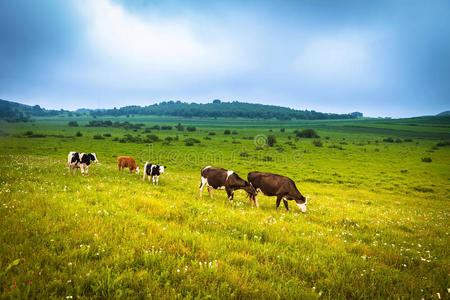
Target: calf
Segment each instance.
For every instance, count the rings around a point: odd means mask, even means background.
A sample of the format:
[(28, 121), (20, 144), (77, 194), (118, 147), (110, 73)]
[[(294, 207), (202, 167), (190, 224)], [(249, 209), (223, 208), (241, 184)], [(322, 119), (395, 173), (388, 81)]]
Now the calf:
[(159, 184), (159, 176), (163, 173), (166, 168), (167, 167), (153, 164), (146, 162), (145, 167), (144, 165), (143, 179), (145, 182), (145, 177), (148, 176), (149, 183), (151, 177), (153, 181), (153, 184)]
[(246, 191), (248, 195), (252, 195), (256, 192), (251, 185), (246, 181), (242, 179), (233, 171), (215, 167), (207, 166), (201, 170), (200, 197), (202, 197), (202, 191), (205, 185), (208, 187), (208, 191), (211, 198), (212, 198), (212, 189), (225, 189), (228, 197), (229, 201), (233, 201), (234, 192), (235, 190), (242, 189)]
[(87, 153), (69, 152), (68, 157), (68, 169), (69, 175), (72, 169), (74, 175), (76, 171), (79, 167), (83, 176), (88, 174), (88, 166), (92, 163), (90, 162), (94, 162), (98, 163), (98, 161), (95, 153)]
[(119, 156), (118, 159), (118, 165), (119, 171), (123, 171), (124, 168), (129, 168), (130, 173), (132, 173), (134, 171), (136, 172), (134, 173), (139, 173), (139, 168), (133, 158), (128, 156)]
[(257, 193), (260, 192), (267, 196), (277, 196), (276, 205), (277, 209), (279, 206), (282, 199), (287, 210), (289, 210), (287, 200), (294, 200), (302, 212), (306, 212), (307, 199), (299, 192), (293, 180), (287, 177), (279, 175), (268, 173), (254, 172), (248, 173), (248, 181), (253, 187), (256, 191), (252, 199), (256, 206), (258, 206), (257, 197)]

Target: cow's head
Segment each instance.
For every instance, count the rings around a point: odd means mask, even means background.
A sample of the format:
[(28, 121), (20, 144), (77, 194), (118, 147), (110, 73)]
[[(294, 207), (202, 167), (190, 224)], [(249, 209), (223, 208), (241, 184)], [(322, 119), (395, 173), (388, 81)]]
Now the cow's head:
[(167, 167), (165, 166), (159, 166), (159, 172), (160, 174), (164, 173), (165, 168)]
[(252, 184), (246, 181), (245, 182), (244, 180), (245, 184), (243, 188), (247, 193), (249, 197), (252, 197), (256, 195), (256, 191)]
[(307, 204), (307, 198), (302, 195), (301, 195), (300, 199), (297, 199), (295, 200), (299, 208), (303, 213), (306, 212)]
[(95, 153), (90, 153), (89, 156), (90, 160), (94, 162), (98, 163), (97, 157)]
[(141, 171), (140, 170), (138, 166), (135, 171), (137, 174)]

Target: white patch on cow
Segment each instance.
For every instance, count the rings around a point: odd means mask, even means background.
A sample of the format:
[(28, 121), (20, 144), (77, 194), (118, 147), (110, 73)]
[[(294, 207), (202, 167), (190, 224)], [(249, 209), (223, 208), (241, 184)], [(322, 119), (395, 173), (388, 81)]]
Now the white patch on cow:
[(211, 167), (212, 166), (207, 166), (202, 169), (204, 170)]
[(216, 189), (220, 190), (225, 190), (225, 186), (221, 186)]
[(94, 162), (98, 163), (97, 157), (95, 153), (91, 153), (94, 157)]
[(140, 171), (139, 167), (136, 168), (136, 173), (138, 174)]
[(160, 166), (159, 169), (160, 174), (164, 173), (165, 167), (164, 166)]
[(146, 173), (147, 167), (149, 163), (147, 162), (146, 161), (143, 171), (143, 181), (145, 181), (145, 178), (147, 174)]
[(229, 176), (231, 176), (234, 172), (230, 170), (229, 171), (228, 169), (227, 174), (226, 180), (228, 180)]
[(297, 204), (300, 210), (304, 213), (306, 212), (306, 202), (302, 204), (298, 204), (297, 202)]

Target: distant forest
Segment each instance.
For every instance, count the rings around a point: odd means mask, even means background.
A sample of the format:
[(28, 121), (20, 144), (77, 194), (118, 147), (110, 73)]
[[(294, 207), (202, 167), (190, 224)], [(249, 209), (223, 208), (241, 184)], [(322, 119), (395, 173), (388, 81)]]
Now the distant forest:
[(230, 118), (271, 119), (285, 120), (300, 119), (312, 120), (327, 119), (352, 119), (364, 117), (362, 113), (356, 112), (345, 114), (324, 113), (311, 110), (297, 110), (279, 106), (256, 104), (239, 102), (235, 101), (231, 102), (223, 102), (219, 100), (215, 100), (211, 103), (203, 104), (169, 101), (146, 106), (127, 106), (117, 109), (80, 109), (76, 111), (56, 110), (47, 110), (40, 107), (39, 105), (31, 106), (8, 101), (0, 100), (0, 119), (4, 119), (10, 122), (29, 121), (32, 116), (54, 116), (64, 114), (70, 116), (92, 115), (92, 117), (111, 116), (149, 115), (187, 117)]

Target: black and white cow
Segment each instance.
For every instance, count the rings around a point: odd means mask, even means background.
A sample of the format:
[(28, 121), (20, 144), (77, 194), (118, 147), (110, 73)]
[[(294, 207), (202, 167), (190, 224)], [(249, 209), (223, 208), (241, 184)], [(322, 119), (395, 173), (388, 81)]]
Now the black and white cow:
[(80, 168), (81, 170), (82, 175), (87, 175), (88, 173), (88, 168), (92, 161), (93, 162), (98, 163), (98, 161), (95, 153), (87, 153), (69, 152), (68, 157), (68, 171), (70, 175), (71, 169), (73, 169), (73, 174), (75, 174), (76, 170), (76, 169)]
[(208, 191), (211, 198), (212, 198), (212, 189), (224, 189), (226, 192), (229, 200), (232, 201), (233, 200), (234, 192), (235, 190), (242, 189), (246, 191), (249, 195), (253, 195), (255, 191), (251, 185), (246, 181), (239, 177), (234, 171), (228, 170), (222, 168), (207, 166), (201, 170), (200, 197), (202, 197), (202, 191), (205, 185), (208, 187)]
[(166, 168), (167, 167), (153, 164), (146, 162), (145, 166), (144, 167), (143, 178), (144, 182), (147, 175), (148, 177), (149, 183), (151, 177), (153, 181), (153, 184), (158, 184), (159, 182), (159, 176), (163, 173)]
[(277, 196), (276, 205), (277, 209), (279, 206), (282, 199), (287, 210), (289, 210), (287, 200), (294, 200), (302, 212), (306, 212), (307, 199), (299, 192), (293, 180), (287, 177), (275, 174), (258, 172), (250, 172), (248, 175), (248, 181), (254, 188), (256, 192), (253, 196), (253, 201), (257, 207), (258, 206), (257, 197), (257, 193), (260, 192), (267, 196)]

